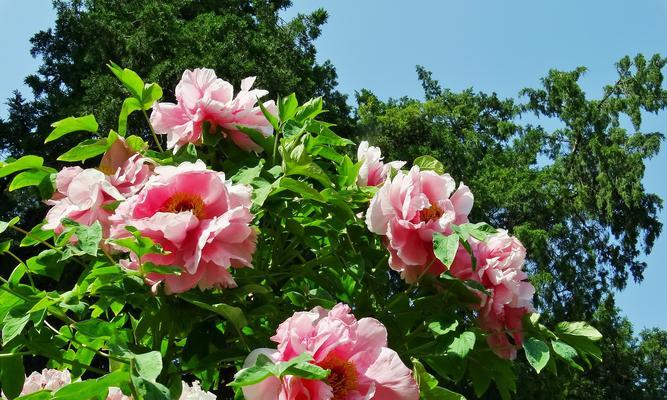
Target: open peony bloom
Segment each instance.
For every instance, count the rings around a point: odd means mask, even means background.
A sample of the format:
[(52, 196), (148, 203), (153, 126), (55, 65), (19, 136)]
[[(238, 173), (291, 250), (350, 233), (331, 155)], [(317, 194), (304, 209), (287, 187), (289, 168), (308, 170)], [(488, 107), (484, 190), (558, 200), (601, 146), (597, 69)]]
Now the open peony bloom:
[(362, 162), (357, 178), (357, 183), (359, 187), (372, 186), (379, 186), (384, 182), (392, 168), (398, 170), (405, 165), (405, 161), (394, 161), (387, 163), (383, 163), (380, 148), (373, 146), (369, 146), (368, 141), (362, 141), (358, 147), (357, 156), (357, 160)]
[(58, 232), (62, 230), (61, 222), (65, 218), (71, 219), (83, 225), (92, 225), (95, 221), (99, 221), (103, 228), (105, 233), (108, 233), (110, 212), (104, 206), (115, 201), (123, 200), (124, 196), (112, 184), (104, 173), (96, 169), (83, 169), (77, 166), (64, 168), (56, 175), (56, 190), (52, 198), (45, 203), (52, 206), (45, 217), (46, 222), (42, 229), (53, 229)]
[(447, 174), (439, 175), (433, 171), (422, 171), (415, 165), (409, 172), (399, 171), (395, 177), (389, 178), (373, 197), (366, 215), (366, 222), (370, 231), (385, 236), (387, 247), (390, 252), (390, 267), (399, 272), (406, 281), (411, 283), (416, 281), (427, 267), (429, 273), (438, 275), (444, 271), (444, 266), (435, 256), (433, 252), (432, 236), (435, 231), (445, 234), (451, 233), (451, 223), (460, 224), (468, 221), (467, 217), (473, 206), (473, 196), (468, 187), (461, 183), (456, 190), (455, 181)]
[(199, 160), (195, 163), (185, 162), (177, 166), (160, 166), (155, 168), (154, 174), (138, 194), (129, 198), (118, 207), (113, 218), (112, 238), (129, 236), (125, 226), (131, 226), (139, 230), (142, 235), (161, 245), (168, 254), (148, 254), (139, 261), (133, 253), (128, 268), (139, 269), (139, 262), (150, 262), (156, 265), (182, 267), (181, 275), (172, 274), (149, 273), (146, 278), (151, 285), (164, 281), (167, 293), (180, 293), (197, 286), (201, 289), (234, 287), (235, 283), (228, 269), (250, 266), (256, 243), (256, 230), (250, 226), (253, 216), (250, 212), (251, 200), (251, 189), (243, 185), (233, 185), (225, 179), (224, 173), (207, 170), (203, 161)]
[(246, 400), (262, 400), (266, 399), (289, 400), (305, 399), (320, 400), (355, 400), (366, 399), (389, 400), (417, 400), (419, 396), (419, 389), (409, 370), (403, 363), (397, 353), (387, 347), (387, 331), (380, 322), (372, 318), (363, 318), (357, 321), (347, 305), (339, 304), (329, 311), (318, 306), (309, 312), (297, 312), (281, 324), (272, 340), (278, 343), (277, 350), (257, 349), (248, 356), (245, 363), (246, 367), (254, 364), (259, 354), (264, 354), (276, 361), (287, 361), (305, 352), (313, 356), (314, 364), (331, 371), (325, 381), (310, 380), (291, 376), (284, 377), (282, 381), (275, 377), (270, 377), (257, 384), (242, 388)]
[[(155, 103), (150, 120), (156, 132), (167, 135), (167, 146), (175, 150), (188, 143), (198, 143), (202, 138), (202, 125), (206, 120), (214, 127), (222, 128), (223, 134), (228, 137), (243, 150), (259, 152), (263, 149), (236, 128), (239, 125), (259, 130), (266, 138), (273, 133), (273, 128), (256, 104), (258, 98), (265, 96), (269, 92), (258, 89), (251, 89), (256, 77), (245, 78), (241, 83), (241, 89), (234, 98), (233, 86), (227, 81), (217, 78), (213, 70), (203, 68), (185, 71), (175, 90), (177, 104), (169, 103)], [(276, 104), (272, 101), (268, 101), (263, 104), (269, 112), (276, 114)]]
[(46, 216), (46, 223), (42, 229), (53, 229), (58, 232), (62, 230), (61, 221), (65, 218), (71, 219), (83, 225), (92, 225), (95, 221), (99, 221), (103, 228), (105, 237), (108, 236), (110, 224), (109, 219), (113, 212), (106, 208), (114, 202), (123, 200), (139, 191), (151, 176), (153, 168), (153, 161), (143, 157), (129, 148), (123, 138), (118, 138), (104, 154), (98, 169), (83, 169), (77, 166), (64, 168), (56, 175), (56, 190), (52, 198), (46, 202), (51, 208)]
[(496, 354), (507, 359), (514, 359), (518, 348), (522, 347), (522, 319), (525, 314), (533, 311), (532, 300), (535, 290), (531, 283), (526, 280), (528, 276), (523, 270), (526, 252), (524, 247), (518, 239), (509, 235), (504, 229), (497, 232), (482, 242), (470, 237), (469, 241), (477, 262), (477, 268), (473, 271), (470, 256), (461, 246), (450, 271), (455, 276), (462, 279), (471, 279), (479, 282), (487, 289), (489, 295), (479, 293), (481, 299), (478, 320), (480, 327), (488, 331), (487, 341)]

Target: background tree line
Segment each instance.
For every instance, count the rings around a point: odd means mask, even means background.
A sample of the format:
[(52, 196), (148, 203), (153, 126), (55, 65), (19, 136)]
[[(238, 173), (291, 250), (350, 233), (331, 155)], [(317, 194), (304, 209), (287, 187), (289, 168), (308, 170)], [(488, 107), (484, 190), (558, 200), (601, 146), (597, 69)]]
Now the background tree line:
[[(134, 70), (149, 81), (158, 82), (170, 94), (184, 69), (206, 66), (236, 85), (246, 76), (257, 75), (259, 87), (269, 90), (272, 96), (295, 92), (300, 100), (322, 95), (329, 112), (325, 119), (338, 125), (337, 133), (380, 146), (387, 159), (412, 160), (420, 154), (429, 154), (441, 160), (454, 178), (464, 180), (475, 194), (474, 219), (508, 227), (527, 247), (533, 282), (541, 295), (537, 306), (547, 320), (589, 320), (604, 333), (604, 361), (581, 374), (563, 370), (557, 379), (538, 379), (519, 363), (516, 368), (523, 373), (517, 398), (536, 399), (667, 399), (667, 332), (655, 328), (635, 335), (630, 324), (614, 305), (613, 290), (622, 289), (630, 277), (640, 282), (645, 266), (639, 256), (649, 253), (662, 228), (657, 216), (663, 202), (658, 196), (646, 192), (642, 184), (646, 160), (658, 153), (664, 135), (642, 131), (642, 112), (661, 112), (667, 105), (667, 94), (662, 85), (665, 57), (624, 57), (617, 63), (618, 79), (605, 87), (602, 98), (588, 98), (577, 81), (585, 70), (549, 71), (540, 87), (525, 89), (517, 99), (503, 99), (494, 94), (443, 89), (425, 68), (417, 67), (417, 75), (424, 89), (424, 100), (405, 98), (383, 101), (367, 90), (358, 91), (356, 110), (336, 88), (336, 70), (330, 62), (317, 63), (314, 43), (328, 17), (324, 9), (283, 22), (279, 13), (292, 4), (286, 0), (126, 0), (54, 0), (57, 16), (54, 27), (33, 35), (31, 53), (43, 60), (38, 72), (25, 78), (35, 98), (28, 101), (17, 92), (8, 100), (9, 116), (0, 122), (0, 150), (5, 157), (17, 157), (27, 153), (40, 154), (50, 166), (59, 166), (55, 159), (71, 143), (43, 146), (43, 139), (54, 121), (72, 115), (95, 113), (103, 132), (114, 129), (124, 93), (104, 65), (111, 60)], [(27, 227), (38, 223), (45, 213), (29, 191), (8, 192), (9, 181), (2, 178), (0, 210), (3, 219), (19, 214)], [(561, 121), (558, 129), (548, 130), (523, 118), (532, 115)], [(626, 117), (633, 123), (630, 127), (622, 123)]]

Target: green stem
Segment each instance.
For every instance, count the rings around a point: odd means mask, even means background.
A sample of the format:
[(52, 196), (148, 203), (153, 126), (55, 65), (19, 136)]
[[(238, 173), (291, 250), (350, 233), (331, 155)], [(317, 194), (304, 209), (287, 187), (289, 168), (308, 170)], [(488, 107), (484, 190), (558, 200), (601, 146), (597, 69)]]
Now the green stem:
[(157, 136), (155, 131), (145, 110), (142, 109), (142, 112), (150, 130), (154, 140), (160, 152), (164, 152), (164, 151)]
[(25, 351), (21, 352), (11, 353), (4, 353), (0, 354), (0, 359), (3, 358), (8, 358), (16, 356), (30, 355), (34, 354), (33, 353)]
[[(47, 247), (58, 252), (62, 254), (63, 253), (60, 249), (45, 241), (31, 233), (17, 226), (14, 225), (9, 227), (17, 231), (38, 241)], [(75, 258), (71, 259), (83, 267), (86, 267), (85, 263), (84, 263), (79, 260)]]
[(277, 150), (279, 142), (279, 138), (280, 130), (279, 130), (275, 132), (274, 144), (272, 158), (273, 165), (277, 165), (276, 159), (277, 155)]
[(19, 262), (19, 266), (21, 264), (25, 266), (29, 281), (32, 288), (36, 290), (36, 287), (33, 279), (32, 274), (27, 264), (23, 262), (20, 258), (10, 251), (6, 251), (6, 253)]

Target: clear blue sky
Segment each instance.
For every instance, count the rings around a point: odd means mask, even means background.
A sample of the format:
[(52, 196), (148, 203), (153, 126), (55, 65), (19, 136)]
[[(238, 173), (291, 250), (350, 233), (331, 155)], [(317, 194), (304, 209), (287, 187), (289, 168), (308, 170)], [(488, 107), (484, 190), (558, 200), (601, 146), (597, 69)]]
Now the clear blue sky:
[[(420, 98), (422, 94), (414, 69), (417, 63), (431, 70), (442, 85), (457, 91), (469, 87), (482, 91), (494, 91), (503, 96), (514, 97), (522, 87), (535, 87), (550, 68), (569, 69), (582, 65), (590, 69), (581, 83), (591, 96), (599, 96), (602, 86), (616, 81), (614, 62), (625, 55), (660, 53), (667, 56), (667, 0), (643, 0), (634, 2), (618, 0), (563, 0), (553, 1), (517, 0), (495, 1), (490, 0), (444, 1), (415, 0), (408, 2), (333, 0), (295, 0), (294, 8), (285, 13), (285, 18), (320, 7), (328, 9), (330, 17), (317, 44), (320, 61), (331, 60), (338, 70), (340, 91), (349, 94), (366, 87), (382, 98), (409, 96)], [(52, 25), (54, 14), (47, 0), (0, 1), (0, 48), (5, 60), (0, 66), (0, 98), (6, 99), (15, 88), (29, 95), (22, 83), (24, 76), (36, 69), (38, 62), (29, 55), (29, 38), (34, 32)], [(637, 328), (657, 326), (667, 330), (667, 299), (660, 293), (667, 279), (667, 270), (663, 260), (667, 259), (667, 228), (650, 255), (644, 281), (639, 285), (631, 283), (627, 289), (618, 295), (618, 304)], [(667, 149), (648, 163), (644, 183), (647, 189), (667, 200)], [(646, 117), (645, 131), (667, 131), (667, 114)], [(662, 211), (661, 220), (667, 224), (667, 213)], [(4, 104), (0, 109), (0, 116), (6, 116)]]

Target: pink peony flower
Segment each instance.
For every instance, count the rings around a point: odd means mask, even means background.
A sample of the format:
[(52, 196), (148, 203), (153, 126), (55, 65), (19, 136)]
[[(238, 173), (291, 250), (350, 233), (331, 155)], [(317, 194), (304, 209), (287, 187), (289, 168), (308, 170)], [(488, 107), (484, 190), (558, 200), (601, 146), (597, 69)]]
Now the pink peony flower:
[(71, 377), (68, 370), (60, 371), (53, 369), (43, 369), (41, 373), (35, 371), (31, 373), (31, 375), (26, 378), (21, 393), (22, 396), (27, 395), (42, 390), (46, 390), (55, 391), (68, 384), (71, 383)]
[(405, 165), (405, 161), (394, 161), (387, 163), (383, 163), (379, 147), (369, 146), (368, 141), (362, 141), (358, 147), (357, 160), (362, 162), (357, 178), (357, 183), (359, 187), (372, 186), (379, 186), (384, 182), (389, 173), (392, 168), (398, 170)]
[(332, 372), (325, 381), (309, 380), (291, 376), (284, 377), (282, 381), (274, 377), (268, 378), (258, 384), (242, 388), (246, 400), (270, 399), (287, 400), (307, 399), (330, 400), (376, 399), (383, 400), (416, 400), (419, 396), (419, 389), (409, 370), (403, 363), (397, 353), (387, 347), (387, 331), (380, 322), (372, 318), (363, 318), (357, 321), (347, 305), (339, 304), (329, 311), (317, 307), (309, 312), (297, 312), (281, 324), (272, 340), (278, 343), (277, 350), (257, 349), (247, 357), (245, 367), (253, 366), (259, 354), (264, 354), (276, 361), (287, 361), (305, 352), (313, 356), (313, 363)]
[[(488, 291), (489, 295), (479, 293), (480, 299), (478, 322), (480, 326), (488, 332), (487, 341), (492, 349), (501, 357), (513, 360), (516, 356), (516, 350), (522, 346), (522, 319), (525, 314), (533, 311), (532, 300), (535, 290), (531, 283), (525, 280), (529, 277), (523, 270), (526, 252), (524, 247), (518, 239), (508, 235), (506, 230), (500, 230), (495, 234), (491, 235), (483, 242), (470, 237), (469, 241), (477, 262), (477, 268), (473, 271), (470, 255), (461, 247), (450, 270), (453, 275), (461, 279), (470, 279), (480, 282)], [(513, 343), (508, 340), (511, 336)]]
[(432, 171), (422, 171), (416, 165), (408, 172), (399, 171), (394, 178), (389, 178), (373, 197), (366, 215), (366, 222), (370, 231), (385, 236), (385, 241), (390, 254), (389, 266), (399, 272), (407, 282), (415, 282), (427, 267), (429, 273), (438, 275), (444, 271), (444, 266), (435, 256), (433, 252), (432, 236), (435, 231), (445, 234), (451, 233), (451, 223), (461, 224), (467, 222), (467, 217), (473, 205), (473, 196), (468, 187), (461, 183), (456, 190), (455, 181), (447, 174), (439, 175)]
[(42, 228), (46, 230), (52, 229), (58, 232), (62, 231), (61, 221), (65, 218), (69, 218), (83, 225), (92, 225), (95, 221), (99, 221), (105, 233), (108, 233), (110, 212), (104, 206), (115, 201), (123, 200), (124, 196), (109, 181), (104, 173), (96, 169), (83, 169), (78, 167), (65, 167), (56, 175), (56, 191), (51, 199), (45, 202), (52, 207), (45, 217), (46, 223)]
[[(175, 90), (177, 104), (169, 103), (155, 103), (150, 120), (157, 133), (167, 135), (167, 146), (175, 150), (188, 143), (198, 143), (202, 138), (202, 125), (206, 120), (213, 125), (222, 128), (223, 135), (228, 136), (237, 146), (246, 151), (260, 152), (262, 148), (237, 129), (237, 125), (256, 129), (267, 137), (273, 133), (273, 128), (256, 104), (258, 98), (265, 96), (268, 92), (264, 90), (251, 89), (256, 77), (250, 77), (242, 80), (240, 92), (234, 97), (233, 86), (228, 82), (218, 78), (213, 70), (209, 69), (185, 70)], [(274, 101), (268, 101), (263, 104), (274, 115), (277, 109)]]
[[(155, 173), (138, 194), (129, 198), (118, 207), (113, 218), (112, 238), (129, 236), (125, 226), (135, 227), (146, 237), (161, 245), (169, 254), (150, 254), (143, 257), (140, 262), (151, 262), (157, 265), (182, 267), (181, 275), (151, 273), (146, 276), (150, 284), (165, 283), (167, 293), (180, 293), (197, 286), (201, 289), (216, 287), (234, 287), (235, 283), (228, 269), (250, 266), (256, 243), (256, 230), (250, 226), (253, 216), (250, 212), (251, 200), (251, 189), (243, 185), (233, 185), (225, 179), (224, 173), (207, 170), (202, 160), (193, 163), (185, 162), (177, 166), (160, 166), (155, 168)], [(135, 269), (139, 268), (139, 262), (135, 254), (131, 254), (131, 261), (127, 267)]]

